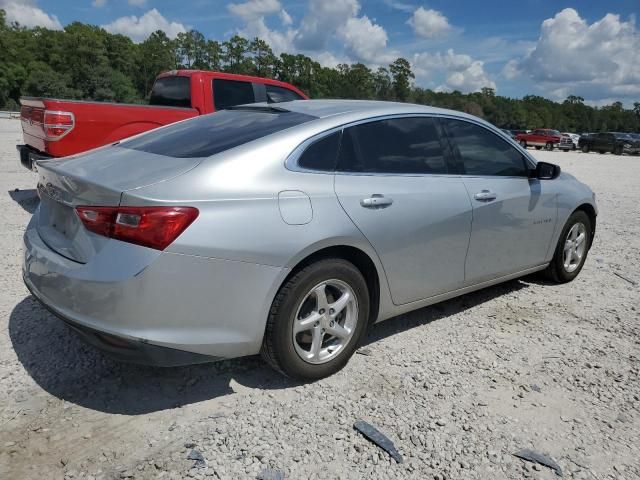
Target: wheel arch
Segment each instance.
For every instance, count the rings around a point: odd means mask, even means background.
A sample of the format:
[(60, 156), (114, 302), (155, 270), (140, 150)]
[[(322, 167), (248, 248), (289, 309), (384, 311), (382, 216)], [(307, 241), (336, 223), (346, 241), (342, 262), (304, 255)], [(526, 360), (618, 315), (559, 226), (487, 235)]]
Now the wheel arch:
[(350, 262), (360, 271), (364, 278), (368, 288), (370, 300), (369, 317), (369, 323), (375, 322), (379, 316), (381, 301), (381, 279), (381, 274), (376, 263), (372, 257), (362, 249), (355, 246), (344, 244), (337, 244), (320, 248), (306, 255), (303, 259), (298, 260), (278, 287), (277, 292), (292, 277), (299, 271), (309, 265), (323, 259), (332, 258), (339, 258)]

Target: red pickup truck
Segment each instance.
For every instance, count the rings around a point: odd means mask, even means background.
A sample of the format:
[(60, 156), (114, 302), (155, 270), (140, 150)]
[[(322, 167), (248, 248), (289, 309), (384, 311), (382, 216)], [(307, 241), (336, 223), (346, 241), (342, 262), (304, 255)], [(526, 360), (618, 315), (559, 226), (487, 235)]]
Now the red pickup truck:
[(529, 133), (516, 134), (515, 140), (518, 141), (523, 148), (530, 146), (532, 146), (539, 150), (544, 147), (547, 150), (553, 150), (554, 148), (559, 146), (562, 135), (559, 131), (550, 129), (536, 129)]
[(44, 158), (68, 156), (115, 142), (140, 133), (188, 118), (210, 113), (236, 105), (259, 102), (273, 103), (307, 98), (304, 93), (288, 83), (264, 78), (197, 70), (177, 70), (160, 74), (156, 79), (150, 97), (149, 105), (144, 105), (81, 101), (26, 97), (21, 98), (21, 120), (25, 145), (17, 145), (21, 162), (27, 169), (32, 169), (33, 161)]

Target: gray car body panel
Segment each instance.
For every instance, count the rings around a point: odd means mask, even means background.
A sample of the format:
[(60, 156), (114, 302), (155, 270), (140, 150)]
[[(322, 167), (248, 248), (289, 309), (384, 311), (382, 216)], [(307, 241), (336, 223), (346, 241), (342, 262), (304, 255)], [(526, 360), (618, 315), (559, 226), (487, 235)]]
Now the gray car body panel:
[[(309, 172), (296, 168), (294, 152), (311, 139), (355, 123), (392, 116), (419, 115), (442, 116), (471, 121), (491, 130), (521, 152), (533, 169), (536, 160), (502, 132), (484, 121), (462, 113), (408, 104), (359, 101), (296, 101), (282, 104), (282, 108), (323, 117), (231, 149), (208, 158), (171, 159), (126, 148), (126, 142), (52, 165), (43, 164), (39, 173), (72, 199), (69, 203), (109, 201), (129, 206), (166, 205), (195, 206), (201, 214), (164, 252), (84, 233), (92, 247), (80, 252), (81, 262), (56, 253), (41, 237), (39, 209), (25, 232), (24, 280), (37, 297), (62, 316), (95, 329), (162, 346), (224, 358), (258, 353), (271, 303), (288, 274), (307, 257), (327, 247), (348, 246), (364, 252), (374, 263), (380, 286), (378, 321), (480, 288), (544, 268), (550, 260), (562, 227), (573, 210), (583, 203), (596, 207), (591, 190), (566, 173), (554, 180), (517, 179), (518, 186), (508, 185), (509, 179), (469, 177), (464, 175), (352, 175), (329, 172)], [(487, 210), (484, 224), (473, 225), (474, 209), (473, 192), (483, 188), (483, 182), (502, 193), (517, 190), (517, 203), (501, 205), (494, 214)], [(470, 281), (464, 274), (471, 264), (467, 251), (476, 256), (486, 255), (481, 266), (505, 261), (499, 247), (517, 241), (519, 250), (532, 255), (491, 274), (482, 273)], [(388, 194), (398, 200), (388, 209), (359, 211), (356, 202), (363, 193)], [(483, 249), (483, 244), (498, 235), (494, 246)], [(430, 196), (420, 196), (420, 188), (429, 186)], [(394, 246), (393, 232), (403, 235)], [(537, 198), (526, 198), (527, 187)], [(124, 167), (130, 159), (133, 174)], [(445, 191), (456, 196), (446, 200)]]

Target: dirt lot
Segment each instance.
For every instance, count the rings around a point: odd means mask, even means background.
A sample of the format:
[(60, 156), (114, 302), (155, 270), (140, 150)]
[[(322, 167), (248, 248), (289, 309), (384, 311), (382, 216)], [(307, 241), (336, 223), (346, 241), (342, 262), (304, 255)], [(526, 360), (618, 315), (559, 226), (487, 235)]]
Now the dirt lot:
[[(34, 176), (18, 165), (14, 145), (22, 139), (18, 121), (0, 119), (0, 206), (4, 228), (0, 229), (0, 393), (0, 478), (255, 478), (266, 467), (286, 472), (286, 478), (440, 478), (556, 478), (552, 470), (517, 459), (511, 454), (525, 447), (551, 455), (560, 465), (566, 477), (584, 479), (640, 479), (640, 178), (639, 157), (533, 151), (538, 158), (557, 163), (596, 190), (600, 209), (597, 237), (582, 274), (571, 284), (556, 286), (531, 278), (513, 281), (403, 316), (373, 327), (364, 347), (341, 373), (320, 382), (300, 386), (284, 379), (255, 357), (188, 368), (158, 369), (119, 364), (83, 345), (67, 328), (38, 305), (23, 286), (20, 273), (22, 232), (35, 207)], [(374, 423), (393, 440), (406, 461), (398, 464), (351, 428), (357, 418)], [(207, 468), (196, 468), (187, 456), (193, 447), (204, 456)]]

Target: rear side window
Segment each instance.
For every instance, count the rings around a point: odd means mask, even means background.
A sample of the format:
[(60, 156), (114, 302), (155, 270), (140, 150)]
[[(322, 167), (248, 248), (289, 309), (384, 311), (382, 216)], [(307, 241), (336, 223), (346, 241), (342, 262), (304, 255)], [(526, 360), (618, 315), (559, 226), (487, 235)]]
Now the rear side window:
[(305, 169), (325, 171), (333, 171), (335, 168), (340, 141), (341, 132), (335, 132), (312, 143), (303, 153), (298, 160), (298, 166)]
[(316, 119), (316, 117), (289, 111), (253, 110), (243, 110), (227, 110), (208, 115), (201, 116), (163, 128), (155, 130), (136, 138), (120, 143), (121, 147), (167, 156), (180, 158), (207, 157), (300, 124)]
[(466, 175), (492, 176), (527, 176), (525, 159), (521, 153), (497, 135), (478, 125), (469, 122), (450, 119), (442, 119), (448, 136), (463, 165)]
[(344, 129), (337, 170), (348, 172), (403, 174), (443, 174), (448, 172), (440, 137), (435, 121), (431, 118), (423, 117), (411, 117), (377, 121), (358, 125)]
[(190, 77), (178, 76), (168, 76), (157, 79), (154, 84), (150, 97), (149, 104), (163, 106), (182, 107), (191, 108)]
[(252, 83), (250, 82), (221, 79), (214, 79), (212, 83), (215, 109), (220, 110), (226, 109), (230, 107), (238, 105), (255, 103), (255, 96)]
[(281, 87), (267, 84), (266, 87), (267, 102), (270, 103), (289, 102), (287, 101), (299, 100), (303, 99), (303, 97), (291, 90)]

